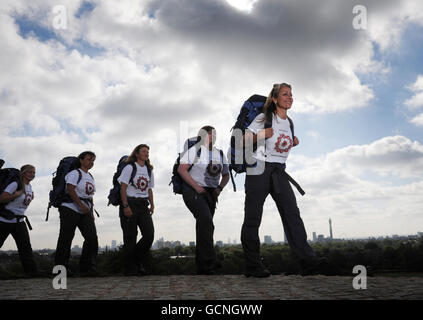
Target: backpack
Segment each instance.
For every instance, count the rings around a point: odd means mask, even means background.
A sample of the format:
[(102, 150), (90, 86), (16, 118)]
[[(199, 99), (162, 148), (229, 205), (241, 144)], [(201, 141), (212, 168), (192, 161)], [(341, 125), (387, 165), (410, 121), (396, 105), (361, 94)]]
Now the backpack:
[[(173, 166), (171, 180), (169, 184), (173, 184), (173, 192), (176, 194), (182, 194), (183, 187), (182, 189), (182, 187), (184, 183), (185, 183), (180, 175), (179, 176), (178, 169), (180, 164), (180, 160), (188, 150), (189, 149), (194, 146), (199, 142), (201, 138), (197, 136), (198, 137), (193, 137), (186, 140), (184, 144), (184, 147), (183, 152), (179, 153), (177, 158)], [(198, 148), (197, 152), (196, 157), (193, 164), (192, 163), (188, 169), (188, 171), (190, 171), (194, 164), (196, 160), (200, 158), (201, 152), (201, 148)], [(223, 162), (223, 152), (224, 151), (220, 150), (221, 159)]]
[[(20, 170), (15, 168), (5, 168), (0, 170), (0, 194), (2, 194), (8, 185), (16, 181), (17, 185), (17, 190), (23, 189), (20, 177)], [(23, 215), (16, 215), (11, 211), (5, 209), (6, 203), (0, 203), (0, 216), (6, 219), (10, 220), (18, 217), (18, 222), (20, 218), (24, 218), (29, 230), (32, 230), (32, 227), (27, 216)], [(0, 163), (0, 169), (4, 163), (3, 159)]]
[[(112, 181), (113, 187), (109, 192), (108, 199), (109, 199), (108, 206), (111, 204), (115, 206), (121, 205), (122, 203), (120, 192), (121, 186), (119, 182), (118, 181), (119, 176), (120, 176), (123, 169), (127, 164), (131, 164), (132, 168), (133, 168), (130, 179), (130, 184), (134, 185), (133, 180), (135, 176), (136, 172), (136, 166), (134, 162), (127, 163), (126, 160), (129, 156), (125, 155), (120, 158), (120, 159), (117, 166), (116, 172), (114, 173)], [(147, 165), (147, 171), (150, 178), (151, 176), (151, 170)]]
[[(59, 165), (56, 170), (53, 174), (52, 183), (53, 189), (49, 193), (49, 202), (45, 221), (48, 221), (49, 211), (51, 207), (59, 208), (62, 202), (73, 202), (68, 193), (66, 193), (66, 187), (65, 176), (71, 171), (80, 167), (80, 159), (74, 156), (69, 156), (62, 159), (59, 163)], [(79, 173), (78, 184), (82, 177), (82, 173), (78, 170)]]
[[(23, 189), (22, 188), (22, 184), (20, 178), (20, 170), (15, 168), (3, 168), (5, 169), (0, 169), (0, 194), (2, 194), (8, 185), (16, 181), (18, 185), (17, 190)], [(7, 203), (0, 203), (0, 211), (3, 210)]]
[[(198, 137), (193, 137), (186, 140), (184, 144), (184, 148), (182, 152), (177, 154), (179, 155), (178, 156), (173, 166), (172, 173), (171, 182), (170, 180), (169, 187), (171, 183), (173, 186), (173, 192), (176, 194), (182, 194), (182, 186), (184, 182), (182, 178), (179, 174), (178, 172), (178, 168), (180, 164), (180, 160), (183, 156), (188, 150), (189, 149), (194, 146), (200, 141), (200, 137), (196, 136)], [(197, 158), (199, 158), (201, 154), (201, 148), (198, 148), (197, 154)], [(192, 169), (193, 164), (191, 164), (191, 165), (188, 170), (188, 171)]]
[[(244, 135), (246, 129), (259, 114), (263, 112), (263, 107), (267, 98), (261, 95), (254, 95), (245, 101), (241, 108), (240, 112), (234, 125), (231, 130), (232, 132), (230, 143), (229, 165), (229, 169), (234, 190), (237, 191), (232, 173), (233, 170), (236, 174), (246, 172), (247, 167), (253, 167), (256, 165), (246, 163), (245, 151), (245, 147), (243, 144), (242, 150), (238, 150), (235, 146), (241, 142), (236, 140), (238, 137), (234, 134), (233, 130), (238, 129), (242, 131), (242, 135)], [(272, 125), (272, 118), (266, 116), (264, 128), (270, 128)], [(294, 140), (294, 126), (292, 120), (288, 117), (289, 122), (293, 140)], [(242, 158), (242, 163), (235, 163), (240, 161), (236, 158)]]

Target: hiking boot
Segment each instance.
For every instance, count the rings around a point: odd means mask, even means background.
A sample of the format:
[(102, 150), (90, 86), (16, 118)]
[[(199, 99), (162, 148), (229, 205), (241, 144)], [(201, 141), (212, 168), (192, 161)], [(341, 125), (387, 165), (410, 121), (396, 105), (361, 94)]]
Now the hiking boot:
[(248, 271), (244, 274), (247, 278), (250, 277), (263, 278), (268, 277), (271, 275), (270, 271), (266, 269), (256, 269), (254, 270), (246, 270)]

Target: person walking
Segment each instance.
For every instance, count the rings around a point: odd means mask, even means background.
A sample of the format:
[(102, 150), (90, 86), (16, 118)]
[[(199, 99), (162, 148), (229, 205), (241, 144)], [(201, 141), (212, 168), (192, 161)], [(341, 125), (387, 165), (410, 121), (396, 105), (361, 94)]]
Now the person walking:
[[(285, 172), (286, 162), (291, 148), (299, 143), (298, 138), (293, 136), (287, 112), (291, 109), (293, 102), (291, 86), (285, 83), (275, 84), (270, 92), (263, 108), (263, 113), (259, 114), (248, 127), (244, 136), (246, 146), (257, 144), (257, 149), (253, 156), (258, 162), (256, 168), (247, 169), (245, 188), (244, 219), (241, 232), (241, 238), (246, 264), (245, 277), (267, 277), (271, 274), (262, 263), (260, 257), (260, 241), (258, 231), (261, 223), (265, 199), (270, 193), (276, 205), (282, 220), (284, 230), (291, 249), (299, 261), (304, 273), (316, 265), (316, 257), (314, 252), (307, 241), (307, 236), (294, 193), (290, 184), (292, 182), (299, 187), (291, 177)], [(265, 129), (265, 122), (270, 122), (271, 126)]]
[(84, 151), (78, 157), (80, 163), (80, 167), (71, 171), (65, 176), (66, 188), (66, 192), (69, 196), (72, 202), (62, 202), (59, 208), (60, 220), (60, 227), (55, 256), (55, 265), (64, 265), (67, 269), (67, 274), (71, 276), (74, 274), (68, 267), (72, 242), (74, 237), (76, 228), (79, 229), (84, 239), (81, 256), (79, 264), (79, 270), (82, 276), (95, 276), (97, 272), (97, 268), (98, 240), (93, 211), (94, 209), (93, 197), (96, 190), (94, 179), (89, 170), (93, 168), (96, 155), (90, 151)]
[(214, 234), (214, 228), (213, 219), (219, 195), (223, 190), (229, 180), (229, 168), (227, 160), (222, 151), (217, 149), (214, 145), (216, 138), (216, 132), (214, 128), (210, 126), (203, 126), (198, 134), (199, 142), (185, 153), (180, 160), (178, 172), (184, 182), (182, 191), (184, 203), (193, 215), (196, 220), (196, 262), (197, 274), (201, 274), (210, 275), (214, 274), (219, 265), (216, 259), (213, 236)]
[(19, 255), (24, 271), (29, 276), (38, 276), (39, 274), (33, 255), (28, 229), (24, 219), (26, 219), (25, 212), (34, 198), (34, 193), (30, 183), (35, 177), (35, 166), (27, 164), (20, 168), (20, 182), (15, 181), (8, 184), (0, 196), (1, 209), (0, 216), (0, 249), (7, 238), (11, 234), (16, 243)]
[[(123, 169), (118, 179), (121, 186), (120, 192), (122, 204), (119, 208), (119, 213), (121, 226), (123, 233), (123, 240), (124, 244), (123, 248), (124, 260), (124, 272), (126, 276), (140, 276), (146, 274), (144, 264), (154, 239), (154, 226), (152, 217), (155, 208), (153, 194), (154, 180), (153, 167), (150, 162), (149, 157), (149, 146), (145, 144), (139, 144), (133, 151), (126, 161), (128, 163)], [(143, 235), (137, 243), (138, 227)]]

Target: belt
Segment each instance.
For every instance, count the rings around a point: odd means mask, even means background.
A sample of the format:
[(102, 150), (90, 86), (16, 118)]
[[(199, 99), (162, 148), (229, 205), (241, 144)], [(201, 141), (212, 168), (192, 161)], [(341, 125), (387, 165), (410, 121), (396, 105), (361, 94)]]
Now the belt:
[(281, 191), (279, 178), (281, 177), (279, 176), (285, 176), (285, 177), (289, 182), (295, 186), (301, 195), (304, 195), (305, 193), (303, 189), (301, 187), (285, 170), (285, 164), (281, 165), (283, 166), (277, 166), (271, 169), (272, 170), (271, 175), (273, 179), (272, 180), (274, 189), (276, 193), (280, 193)]
[(30, 230), (32, 230), (32, 227), (30, 223), (29, 218), (25, 215), (18, 215), (7, 209), (3, 209), (0, 213), (0, 216), (8, 220), (13, 220), (11, 219), (17, 218), (16, 223), (20, 223), (19, 222), (20, 219), (24, 219), (25, 222)]

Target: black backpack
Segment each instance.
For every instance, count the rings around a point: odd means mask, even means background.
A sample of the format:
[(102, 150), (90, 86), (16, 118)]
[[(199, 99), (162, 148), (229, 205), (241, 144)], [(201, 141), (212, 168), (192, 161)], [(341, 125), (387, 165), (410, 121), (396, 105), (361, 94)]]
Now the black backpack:
[[(122, 203), (120, 192), (121, 186), (119, 182), (118, 181), (119, 176), (120, 176), (123, 169), (129, 163), (132, 167), (132, 171), (130, 179), (130, 184), (135, 185), (133, 182), (136, 172), (136, 166), (134, 162), (126, 162), (126, 161), (128, 157), (129, 156), (125, 155), (120, 158), (120, 159), (117, 166), (116, 172), (114, 173), (112, 181), (113, 187), (109, 192), (108, 199), (109, 199), (108, 206), (111, 204), (115, 206), (121, 205)], [(152, 169), (147, 166), (147, 171), (150, 178), (151, 178), (151, 170)]]
[[(58, 209), (62, 202), (73, 202), (68, 193), (66, 193), (66, 187), (65, 176), (71, 171), (80, 167), (80, 161), (78, 157), (73, 156), (69, 156), (62, 159), (59, 163), (59, 165), (56, 170), (53, 174), (52, 183), (53, 189), (49, 193), (49, 202), (45, 221), (48, 221), (49, 211), (52, 206)], [(81, 180), (82, 176), (81, 172), (77, 171), (79, 172), (78, 184), (80, 180)]]
[[(255, 164), (251, 165), (246, 162), (245, 147), (242, 143), (242, 149), (236, 147), (240, 145), (240, 141), (237, 141), (238, 136), (234, 134), (233, 130), (238, 129), (242, 131), (242, 135), (244, 135), (246, 129), (259, 114), (263, 112), (263, 108), (267, 98), (261, 95), (254, 95), (247, 99), (242, 106), (236, 122), (231, 130), (232, 132), (230, 143), (230, 151), (229, 168), (234, 191), (237, 191), (232, 173), (233, 170), (236, 174), (246, 172), (247, 167), (255, 166)], [(266, 116), (264, 128), (270, 128), (272, 125), (272, 118)], [(293, 121), (288, 117), (289, 122), (293, 140), (294, 140), (294, 128)], [(242, 158), (242, 162), (235, 158), (237, 156)]]
[[(15, 168), (2, 168), (4, 169), (0, 169), (0, 194), (2, 194), (8, 185), (16, 181), (18, 185), (17, 190), (23, 189), (22, 188), (22, 184), (20, 178), (20, 170)], [(6, 203), (0, 203), (0, 211), (3, 210), (6, 205)]]

